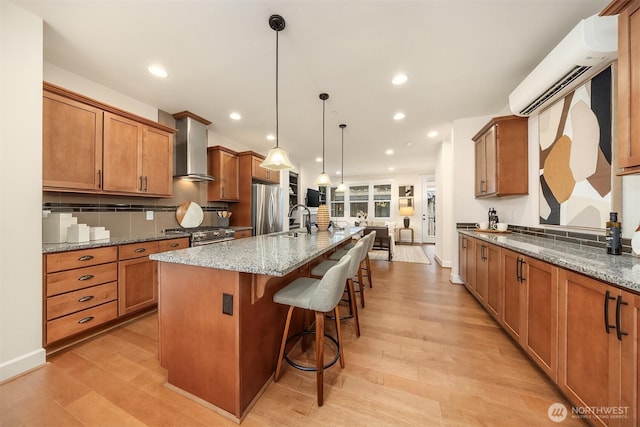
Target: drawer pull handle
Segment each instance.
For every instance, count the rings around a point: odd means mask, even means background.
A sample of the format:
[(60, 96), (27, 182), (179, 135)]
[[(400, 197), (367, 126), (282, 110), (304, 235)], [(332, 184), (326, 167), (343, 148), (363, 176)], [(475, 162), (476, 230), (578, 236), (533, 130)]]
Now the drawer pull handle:
[(141, 253), (147, 250), (144, 248), (138, 248), (136, 249), (135, 250), (136, 253)]
[(83, 324), (92, 321), (94, 318), (94, 316), (88, 316), (83, 318), (78, 321), (79, 324)]
[(95, 277), (93, 276), (95, 275), (84, 275), (78, 278), (79, 281), (84, 281), (89, 280)]
[(94, 257), (90, 255), (85, 255), (78, 258), (78, 261), (87, 261), (93, 259)]
[(619, 341), (622, 341), (622, 337), (628, 335), (628, 333), (623, 331), (621, 328), (621, 306), (624, 305), (628, 305), (628, 303), (623, 301), (621, 295), (617, 295), (616, 312), (616, 327), (617, 337)]
[(80, 302), (85, 302), (89, 301), (95, 297), (93, 295), (89, 295), (87, 296), (82, 297), (77, 301)]
[(616, 298), (611, 296), (610, 297), (610, 292), (608, 289), (605, 294), (604, 301), (604, 316), (605, 330), (607, 334), (609, 334), (611, 329), (617, 328), (616, 327), (616, 325), (610, 325), (609, 322), (609, 301), (612, 300), (616, 300)]
[(172, 247), (178, 247), (179, 245), (179, 243), (173, 243), (169, 246)]

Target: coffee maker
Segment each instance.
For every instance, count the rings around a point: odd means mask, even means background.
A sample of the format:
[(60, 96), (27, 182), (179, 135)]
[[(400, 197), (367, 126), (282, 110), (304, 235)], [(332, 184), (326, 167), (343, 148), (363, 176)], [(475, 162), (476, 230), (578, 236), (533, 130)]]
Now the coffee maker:
[(495, 208), (489, 208), (488, 214), (489, 228), (491, 230), (495, 228), (495, 226), (499, 221), (497, 213)]

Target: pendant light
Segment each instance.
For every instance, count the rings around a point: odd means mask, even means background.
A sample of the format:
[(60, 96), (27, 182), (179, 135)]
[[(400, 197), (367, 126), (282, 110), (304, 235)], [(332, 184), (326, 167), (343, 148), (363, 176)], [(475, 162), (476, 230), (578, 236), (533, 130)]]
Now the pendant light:
[(278, 130), (279, 132), (278, 111), (278, 33), (285, 28), (285, 21), (283, 17), (279, 15), (271, 15), (269, 19), (269, 25), (276, 33), (276, 90), (275, 94), (276, 108), (276, 146), (268, 151), (267, 157), (264, 160), (260, 165), (263, 168), (276, 171), (280, 170), (293, 169), (293, 166), (289, 160), (286, 151), (280, 148), (279, 147)]
[(318, 96), (323, 102), (322, 130), (322, 172), (317, 179), (316, 184), (320, 186), (326, 186), (331, 185), (331, 181), (329, 175), (325, 173), (325, 103), (329, 96), (327, 93), (322, 93)]
[(345, 124), (340, 124), (339, 126), (341, 129), (342, 134), (342, 138), (341, 169), (341, 181), (336, 190), (336, 192), (340, 192), (342, 193), (346, 191), (347, 187), (345, 183), (344, 182), (344, 129), (348, 126)]

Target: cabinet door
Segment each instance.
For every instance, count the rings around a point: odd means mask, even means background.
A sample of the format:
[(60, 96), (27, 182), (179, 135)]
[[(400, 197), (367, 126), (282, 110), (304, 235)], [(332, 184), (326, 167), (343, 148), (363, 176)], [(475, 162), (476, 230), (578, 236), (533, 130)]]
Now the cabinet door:
[(502, 321), (506, 331), (520, 341), (522, 320), (523, 316), (522, 302), (523, 296), (523, 286), (519, 279), (520, 275), (520, 259), (517, 253), (502, 249), (502, 280), (504, 291), (504, 296)]
[[(560, 300), (560, 367), (558, 384), (574, 403), (580, 406), (597, 407), (605, 407), (620, 406), (620, 345), (616, 335), (616, 300), (621, 291), (603, 283), (560, 268), (559, 274)], [(590, 419), (596, 425), (618, 425), (615, 421), (608, 423), (595, 417)]]
[(459, 235), (459, 275), (463, 283), (467, 284), (467, 260), (468, 242), (469, 238), (463, 235)]
[(208, 201), (237, 201), (240, 199), (239, 194), (239, 158), (237, 154), (231, 153), (224, 150), (210, 148), (208, 151), (208, 171), (214, 176), (215, 181), (208, 183)]
[(496, 126), (492, 126), (487, 132), (484, 137), (485, 163), (485, 178), (486, 182), (485, 187), (485, 194), (495, 194), (497, 191), (497, 159), (496, 142), (497, 136), (496, 134), (497, 130)]
[(525, 286), (525, 305), (526, 309), (525, 322), (525, 330), (522, 343), (525, 349), (545, 372), (555, 381), (557, 377), (557, 345), (558, 335), (557, 331), (558, 303), (557, 268), (547, 263), (527, 257), (523, 257), (521, 262), (522, 280)]
[(499, 319), (502, 311), (501, 272), (501, 257), (500, 248), (497, 246), (489, 244), (486, 251), (488, 260), (487, 263), (487, 294), (486, 303), (487, 307), (497, 320)]
[(481, 300), (486, 302), (488, 294), (488, 259), (487, 254), (488, 244), (477, 240), (476, 245), (476, 251), (475, 264), (476, 268), (475, 287), (476, 294)]
[(252, 158), (252, 176), (253, 178), (265, 181), (268, 180), (267, 175), (267, 169), (261, 167), (260, 165), (262, 162), (264, 160), (258, 157), (254, 156)]
[(619, 16), (618, 53), (618, 103), (619, 111), (618, 118), (619, 134), (618, 138), (619, 150), (619, 156), (618, 161), (621, 173), (640, 173), (640, 121), (636, 118), (640, 117), (640, 0), (633, 0), (626, 6), (626, 10), (622, 11)]
[(172, 135), (161, 130), (145, 127), (143, 130), (142, 147), (141, 152), (142, 158), (143, 192), (151, 195), (168, 196), (172, 196), (173, 156), (173, 140)]
[(118, 316), (122, 316), (157, 303), (157, 267), (155, 261), (151, 260), (147, 256), (139, 258), (131, 259), (119, 262), (119, 280), (118, 284), (119, 294), (118, 300), (119, 304)]
[(44, 189), (99, 190), (101, 185), (102, 161), (102, 134), (103, 114), (102, 110), (44, 91), (43, 104), (43, 183)]
[(475, 197), (486, 195), (486, 190), (487, 178), (486, 163), (485, 140), (484, 135), (475, 142)]
[(110, 113), (104, 112), (104, 156), (103, 164), (104, 168), (103, 187), (105, 191), (137, 193), (143, 190), (143, 181), (142, 166), (139, 160), (141, 157), (142, 125), (134, 121)]

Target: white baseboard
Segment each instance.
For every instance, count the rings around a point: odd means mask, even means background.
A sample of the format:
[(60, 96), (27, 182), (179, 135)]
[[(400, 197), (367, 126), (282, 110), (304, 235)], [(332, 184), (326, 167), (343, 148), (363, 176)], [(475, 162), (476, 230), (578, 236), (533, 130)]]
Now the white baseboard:
[(0, 364), (0, 383), (8, 379), (16, 376), (43, 365), (46, 363), (46, 353), (45, 349), (41, 348)]
[(450, 276), (450, 282), (454, 283), (455, 284), (464, 284), (463, 280), (462, 279), (459, 275), (455, 274), (452, 273)]
[(451, 268), (452, 264), (451, 261), (442, 260), (438, 255), (435, 255), (434, 257), (436, 261), (441, 267), (446, 268)]

